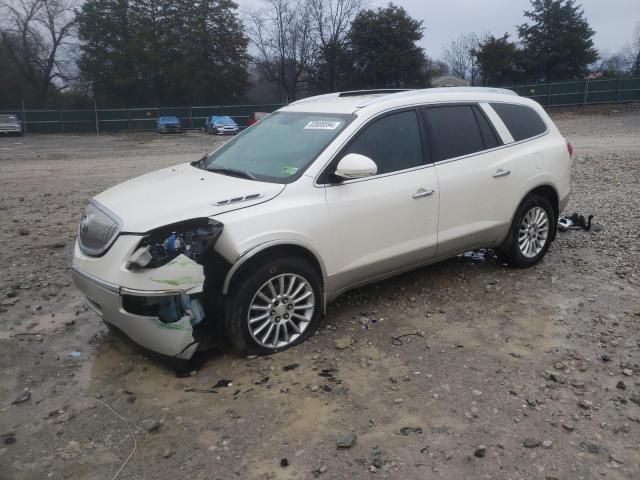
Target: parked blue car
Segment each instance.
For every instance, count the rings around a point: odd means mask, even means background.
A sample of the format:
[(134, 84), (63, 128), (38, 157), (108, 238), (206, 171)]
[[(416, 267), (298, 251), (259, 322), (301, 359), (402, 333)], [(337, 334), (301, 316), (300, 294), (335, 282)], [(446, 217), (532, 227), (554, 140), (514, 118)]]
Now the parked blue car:
[(156, 130), (158, 134), (163, 133), (181, 133), (182, 131), (181, 124), (178, 118), (174, 116), (160, 116), (156, 121)]
[(239, 126), (231, 117), (227, 116), (211, 116), (206, 119), (205, 124), (205, 131), (210, 134), (237, 134), (239, 131)]

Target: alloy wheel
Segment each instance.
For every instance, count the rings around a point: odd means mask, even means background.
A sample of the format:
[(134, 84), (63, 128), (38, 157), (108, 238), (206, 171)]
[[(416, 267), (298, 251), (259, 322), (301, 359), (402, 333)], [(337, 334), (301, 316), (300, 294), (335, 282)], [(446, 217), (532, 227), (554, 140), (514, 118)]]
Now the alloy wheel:
[(519, 227), (518, 240), (519, 247), (521, 252), (525, 257), (530, 258), (536, 257), (543, 249), (546, 243), (549, 233), (549, 218), (547, 213), (543, 208), (536, 206), (529, 210), (524, 216)]
[(273, 349), (284, 348), (297, 340), (310, 325), (315, 309), (315, 297), (311, 284), (302, 276), (295, 274), (282, 274), (272, 278), (263, 284), (258, 290), (251, 301), (247, 317), (249, 331), (253, 339), (262, 347)]

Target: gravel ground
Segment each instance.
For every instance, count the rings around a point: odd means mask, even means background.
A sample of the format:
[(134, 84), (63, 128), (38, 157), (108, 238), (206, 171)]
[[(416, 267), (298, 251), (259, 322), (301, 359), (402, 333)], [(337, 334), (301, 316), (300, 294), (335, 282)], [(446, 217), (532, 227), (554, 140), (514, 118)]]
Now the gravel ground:
[(350, 292), (331, 305), (317, 335), (299, 347), (271, 357), (241, 358), (224, 349), (206, 353), (194, 374), (182, 378), (123, 339), (108, 332), (94, 313), (88, 311), (68, 275), (76, 224), (89, 197), (129, 177), (197, 157), (222, 139), (198, 133), (163, 137), (150, 134), (111, 136), (30, 136), (24, 139), (0, 138), (0, 339), (0, 479), (150, 479), (154, 478), (227, 479), (397, 478), (402, 479), (640, 479), (640, 215), (640, 109), (627, 106), (551, 112), (576, 149), (569, 212), (592, 214), (601, 231), (560, 233), (543, 262), (530, 270), (514, 270), (498, 264), (489, 252), (477, 252)]

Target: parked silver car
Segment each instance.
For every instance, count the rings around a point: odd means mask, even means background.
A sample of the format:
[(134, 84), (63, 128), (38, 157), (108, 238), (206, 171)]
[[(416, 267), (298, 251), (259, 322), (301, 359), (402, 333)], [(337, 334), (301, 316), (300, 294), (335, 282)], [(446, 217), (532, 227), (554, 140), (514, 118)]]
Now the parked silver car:
[(231, 117), (227, 116), (211, 116), (206, 119), (205, 124), (205, 131), (210, 134), (217, 134), (222, 135), (229, 134), (234, 135), (239, 132), (239, 126)]
[(0, 114), (0, 134), (11, 134), (19, 136), (23, 135), (22, 124), (16, 115), (6, 114)]

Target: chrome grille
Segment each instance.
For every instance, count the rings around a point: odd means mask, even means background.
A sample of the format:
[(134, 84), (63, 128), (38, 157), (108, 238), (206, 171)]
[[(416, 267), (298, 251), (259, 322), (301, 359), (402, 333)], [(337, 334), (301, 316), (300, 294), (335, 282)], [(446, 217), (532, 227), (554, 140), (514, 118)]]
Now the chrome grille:
[(87, 207), (80, 221), (78, 232), (78, 239), (80, 248), (83, 253), (93, 256), (97, 256), (101, 255), (107, 251), (115, 240), (121, 230), (122, 222), (117, 216), (104, 207), (92, 201)]

